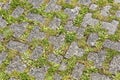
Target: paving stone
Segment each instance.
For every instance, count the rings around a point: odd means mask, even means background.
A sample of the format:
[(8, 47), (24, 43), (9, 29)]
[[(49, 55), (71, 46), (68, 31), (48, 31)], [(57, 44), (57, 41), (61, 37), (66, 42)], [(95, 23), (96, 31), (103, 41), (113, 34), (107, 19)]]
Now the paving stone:
[(91, 4), (89, 9), (92, 10), (96, 10), (98, 6), (99, 5), (93, 4)]
[(68, 21), (65, 26), (64, 25), (65, 30), (72, 32), (76, 32), (78, 29), (78, 27), (74, 26), (72, 21)]
[(113, 57), (112, 61), (110, 63), (109, 67), (109, 71), (114, 74), (120, 71), (120, 55), (116, 55), (118, 56)]
[(6, 59), (7, 55), (7, 53), (2, 51), (0, 54), (0, 64), (2, 64), (2, 62)]
[(24, 9), (19, 6), (12, 12), (12, 16), (15, 18), (19, 18), (18, 17), (23, 14), (24, 10)]
[(115, 3), (120, 3), (120, 0), (114, 0)]
[(72, 20), (75, 19), (79, 12), (80, 8), (81, 7), (76, 6), (76, 7), (72, 9), (68, 8), (67, 8), (63, 11), (70, 17), (68, 18)]
[(114, 42), (110, 40), (105, 40), (103, 44), (103, 47), (112, 49), (120, 52), (120, 42)]
[(21, 53), (23, 53), (28, 49), (28, 45), (27, 45), (23, 43), (11, 40), (10, 40), (7, 45), (7, 48), (10, 49), (16, 50)]
[(55, 17), (51, 22), (49, 26), (50, 26), (50, 28), (54, 30), (58, 29), (59, 25), (60, 27), (61, 21), (60, 19)]
[(87, 58), (88, 60), (93, 61), (96, 68), (102, 68), (102, 64), (106, 57), (106, 51), (103, 50), (97, 53), (89, 53), (88, 57)]
[(3, 34), (0, 34), (0, 42), (3, 41), (4, 37)]
[(10, 4), (8, 3), (6, 3), (3, 7), (3, 9), (8, 10), (10, 8)]
[(92, 13), (88, 13), (84, 16), (83, 21), (81, 25), (83, 27), (85, 27), (89, 25), (90, 26), (94, 26), (98, 24), (99, 22), (99, 20), (95, 19), (92, 18)]
[(62, 61), (62, 63), (60, 65), (59, 70), (64, 71), (65, 71), (67, 67), (67, 63)]
[(4, 28), (7, 24), (6, 20), (3, 19), (1, 15), (0, 18), (0, 28)]
[(10, 0), (4, 4), (2, 8), (2, 9), (7, 10), (11, 7), (10, 6), (11, 0)]
[(70, 46), (65, 55), (66, 58), (69, 58), (75, 55), (76, 56), (80, 57), (83, 56), (84, 52), (85, 51), (81, 48), (79, 48), (77, 43), (76, 42), (72, 42)]
[(108, 6), (110, 5), (103, 7), (103, 9), (101, 11), (101, 15), (104, 16), (108, 16), (110, 14), (109, 11), (112, 7), (113, 6)]
[(80, 63), (76, 63), (76, 64), (72, 72), (72, 77), (76, 80), (80, 80), (80, 78), (82, 74), (85, 67), (84, 65)]
[(46, 74), (48, 69), (48, 67), (44, 66), (45, 67), (37, 68), (31, 68), (29, 74), (35, 77), (36, 79), (34, 80), (44, 80)]
[(56, 0), (49, 0), (49, 3), (53, 4), (51, 3), (56, 3), (58, 1)]
[[(71, 57), (75, 57), (78, 59), (84, 57), (86, 57), (86, 61), (90, 62), (89, 61), (93, 63), (93, 67), (94, 67), (99, 70), (104, 69), (105, 69), (106, 72), (106, 68), (104, 68), (104, 60), (105, 62), (107, 56), (107, 52), (106, 49), (116, 50), (119, 54), (120, 50), (120, 41), (114, 41), (107, 39), (103, 42), (103, 48), (100, 50), (96, 52), (89, 52), (87, 56), (86, 54), (86, 50), (88, 49), (85, 49), (78, 45), (77, 41), (82, 39), (82, 38), (86, 37), (85, 32), (87, 28), (88, 27), (93, 26), (91, 27), (96, 27), (99, 23), (101, 24), (101, 28), (105, 29), (108, 33), (106, 33), (110, 36), (114, 36), (115, 34), (119, 34), (119, 24), (120, 12), (119, 8), (117, 8), (120, 2), (120, 0), (111, 0), (107, 1), (111, 4), (101, 5), (103, 4), (99, 5), (98, 0), (46, 0), (25, 0), (25, 4), (23, 8), (21, 5), (24, 5), (16, 2), (18, 0), (2, 0), (4, 1), (0, 1), (0, 14), (0, 52), (0, 67), (2, 66), (3, 67), (5, 62), (11, 58), (8, 65), (6, 65), (4, 72), (11, 75), (13, 71), (18, 71), (18, 73), (24, 73), (27, 69), (27, 73), (30, 77), (34, 77), (37, 80), (45, 80), (48, 75), (50, 77), (46, 79), (60, 80), (64, 79), (68, 79), (69, 75), (71, 80), (79, 80), (83, 78), (84, 72), (86, 68), (85, 64), (82, 63), (78, 61), (73, 66), (71, 70), (73, 71), (68, 71), (69, 61), (68, 60), (73, 58)], [(88, 75), (89, 79), (92, 80), (112, 80), (115, 74), (120, 72), (120, 54), (116, 55), (113, 55), (111, 61), (109, 61), (109, 64), (107, 70), (109, 74), (110, 72), (113, 76), (109, 76), (104, 74), (104, 72), (99, 72), (99, 71), (95, 73), (94, 71)], [(52, 52), (48, 54), (49, 55), (43, 53), (47, 53), (43, 46), (38, 45), (32, 50), (30, 54), (23, 56), (24, 52), (25, 53), (30, 51), (27, 51), (30, 46), (28, 44), (36, 41), (41, 41), (45, 39), (46, 38), (47, 38), (49, 43), (52, 47)], [(93, 32), (88, 35), (87, 38), (86, 42), (87, 46), (92, 48), (95, 47), (99, 39), (99, 36), (97, 32)], [(62, 34), (50, 35), (46, 32), (42, 30), (42, 27), (47, 25), (51, 30), (55, 31), (59, 29), (61, 25), (64, 26), (65, 33)], [(83, 17), (82, 22), (79, 26), (74, 26), (74, 21), (81, 11), (81, 7), (89, 8), (89, 9), (88, 13), (85, 13)], [(45, 55), (47, 55), (45, 59), (47, 59), (48, 64), (44, 65), (33, 66), (29, 66), (29, 64), (32, 60), (32, 63), (40, 58)], [(77, 37), (75, 41), (71, 42), (71, 44), (66, 44), (65, 40), (66, 36), (66, 32), (71, 32), (75, 33)], [(62, 18), (66, 17), (62, 14), (57, 16), (56, 15), (58, 12), (62, 12), (66, 15), (68, 16), (68, 20), (66, 22), (62, 22)], [(95, 12), (100, 12), (101, 16), (105, 17), (105, 20), (98, 19), (93, 17), (98, 15), (93, 13)], [(20, 80), (20, 76), (15, 76), (13, 75), (14, 76), (9, 76), (9, 80)], [(54, 66), (49, 65), (52, 63), (58, 66), (57, 71), (53, 71), (50, 75), (48, 73), (53, 70), (51, 70), (51, 68), (55, 69)], [(19, 22), (18, 18), (20, 18), (24, 14), (27, 20), (28, 21)], [(11, 38), (9, 38), (9, 31), (5, 30), (8, 28), (12, 31), (13, 34)], [(14, 55), (13, 57), (13, 53), (9, 54), (8, 54), (9, 49), (11, 53), (11, 50), (21, 54)], [(26, 40), (22, 40), (18, 38), (22, 37), (25, 33), (27, 33), (26, 37), (25, 35)], [(10, 12), (13, 19), (9, 17), (7, 18), (9, 10), (13, 12)], [(61, 52), (61, 49), (64, 54), (62, 55), (54, 53), (57, 52), (55, 51)], [(66, 72), (67, 70), (69, 74), (61, 74), (61, 72)], [(12, 10), (11, 5), (11, 1), (13, 6), (14, 5), (15, 5), (13, 10)], [(110, 10), (115, 7), (116, 11), (112, 10), (112, 14)], [(27, 26), (31, 25), (34, 26), (32, 29)], [(111, 22), (110, 23), (108, 19), (106, 19), (110, 17)], [(49, 23), (49, 18), (53, 18), (52, 19)], [(31, 9), (35, 11), (31, 13)], [(22, 57), (24, 57), (26, 61), (24, 61)], [(27, 28), (31, 29), (30, 30), (29, 32)], [(27, 56), (28, 57), (30, 58), (26, 60)], [(117, 19), (114, 20), (115, 16)], [(112, 5), (115, 3), (117, 5)], [(64, 9), (62, 8), (67, 7)], [(26, 75), (25, 78), (27, 78)], [(47, 23), (46, 25), (44, 24)], [(27, 63), (25, 62), (28, 61)], [(1, 67), (0, 70), (2, 69)]]
[(87, 5), (91, 4), (91, 0), (79, 0), (78, 2), (83, 5)]
[(28, 2), (32, 4), (34, 8), (39, 8), (41, 4), (42, 4), (44, 0), (28, 0)]
[(71, 1), (72, 0), (65, 0), (65, 3), (69, 3), (70, 5)]
[(16, 71), (23, 72), (27, 66), (25, 65), (27, 64), (24, 64), (19, 56), (16, 56), (10, 63), (7, 67), (6, 71), (9, 73), (13, 72), (15, 70)]
[(44, 17), (38, 14), (30, 13), (28, 13), (27, 18), (31, 20), (41, 22), (39, 23), (44, 23), (45, 19), (44, 21)]
[(65, 35), (61, 35), (57, 36), (51, 36), (49, 37), (49, 41), (54, 47), (54, 49), (58, 50), (63, 44), (65, 40)]
[(13, 24), (10, 26), (11, 30), (15, 33), (14, 34), (13, 36), (17, 38), (19, 38), (25, 31), (28, 24), (27, 22), (22, 22), (24, 23), (17, 24)]
[(91, 46), (95, 46), (96, 42), (98, 39), (99, 38), (97, 33), (91, 33), (88, 38), (87, 43), (87, 44)]
[(108, 34), (112, 35), (113, 34), (116, 32), (119, 22), (115, 20), (114, 19), (111, 23), (107, 22), (102, 22), (102, 27), (106, 29), (107, 31), (108, 29)]
[[(16, 78), (10, 78), (9, 80), (17, 80)], [(19, 80), (19, 79), (18, 80)]]
[(63, 58), (61, 55), (56, 55), (53, 53), (48, 55), (48, 60), (49, 62), (53, 62), (57, 64), (61, 64), (60, 63)]
[(30, 33), (29, 37), (28, 38), (29, 43), (30, 42), (34, 39), (40, 39), (41, 40), (45, 38), (46, 36), (44, 32), (41, 32), (39, 26), (35, 26), (35, 28), (33, 28), (33, 29)]
[(116, 12), (116, 17), (120, 17), (120, 10)]
[(0, 5), (1, 9), (4, 4), (3, 2), (0, 2)]
[(59, 74), (55, 73), (54, 78), (54, 80), (62, 80), (62, 78)]
[(80, 39), (84, 36), (85, 28), (78, 28), (77, 33), (77, 38)]
[(42, 54), (43, 52), (43, 48), (40, 46), (39, 46), (35, 48), (32, 53), (30, 58), (34, 60), (39, 58)]
[(61, 6), (56, 4), (56, 0), (50, 0), (50, 1), (47, 6), (45, 10), (45, 12), (52, 12), (59, 11), (63, 8)]
[(90, 76), (90, 80), (112, 80), (112, 79), (105, 75), (98, 73), (92, 73)]
[(110, 23), (116, 26), (119, 24), (119, 21), (114, 20)]

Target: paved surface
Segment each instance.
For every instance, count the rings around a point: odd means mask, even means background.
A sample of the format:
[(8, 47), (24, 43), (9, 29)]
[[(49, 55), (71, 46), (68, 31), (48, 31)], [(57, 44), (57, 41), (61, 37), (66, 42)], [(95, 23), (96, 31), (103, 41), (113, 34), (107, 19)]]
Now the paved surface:
[(0, 80), (120, 80), (120, 25), (119, 27), (120, 19), (120, 0), (0, 0)]

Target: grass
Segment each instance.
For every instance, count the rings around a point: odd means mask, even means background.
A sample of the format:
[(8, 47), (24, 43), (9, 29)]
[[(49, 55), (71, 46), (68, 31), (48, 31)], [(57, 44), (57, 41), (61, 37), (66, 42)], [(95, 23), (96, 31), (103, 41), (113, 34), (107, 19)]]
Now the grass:
[(0, 72), (0, 76), (1, 80), (8, 80), (10, 76), (4, 72)]
[(76, 26), (80, 26), (80, 25), (82, 22), (85, 14), (89, 12), (87, 11), (89, 11), (87, 7), (83, 6), (82, 5), (78, 15), (77, 16), (73, 22), (74, 25)]
[(113, 78), (113, 80), (119, 80), (120, 78), (120, 73), (119, 73), (115, 74), (115, 76)]
[(107, 48), (107, 52), (106, 59), (103, 64), (106, 69), (107, 67), (106, 71), (109, 67), (109, 64), (113, 58), (113, 56), (119, 55), (120, 53), (120, 52), (114, 50), (108, 49)]
[(29, 73), (24, 72), (22, 73), (20, 73), (19, 76), (20, 80), (33, 80), (35, 79), (31, 77), (27, 74)]
[(73, 32), (67, 32), (66, 34), (65, 41), (68, 43), (72, 43), (76, 38), (76, 34)]
[(87, 68), (83, 71), (83, 74), (80, 79), (83, 80), (90, 80), (90, 74), (93, 73), (97, 73), (98, 72), (98, 68), (97, 70), (94, 66), (91, 66)]
[(59, 65), (52, 63), (50, 64), (53, 66), (50, 66), (47, 72), (45, 79), (48, 80), (53, 80), (53, 75), (54, 77), (55, 72), (57, 72)]

